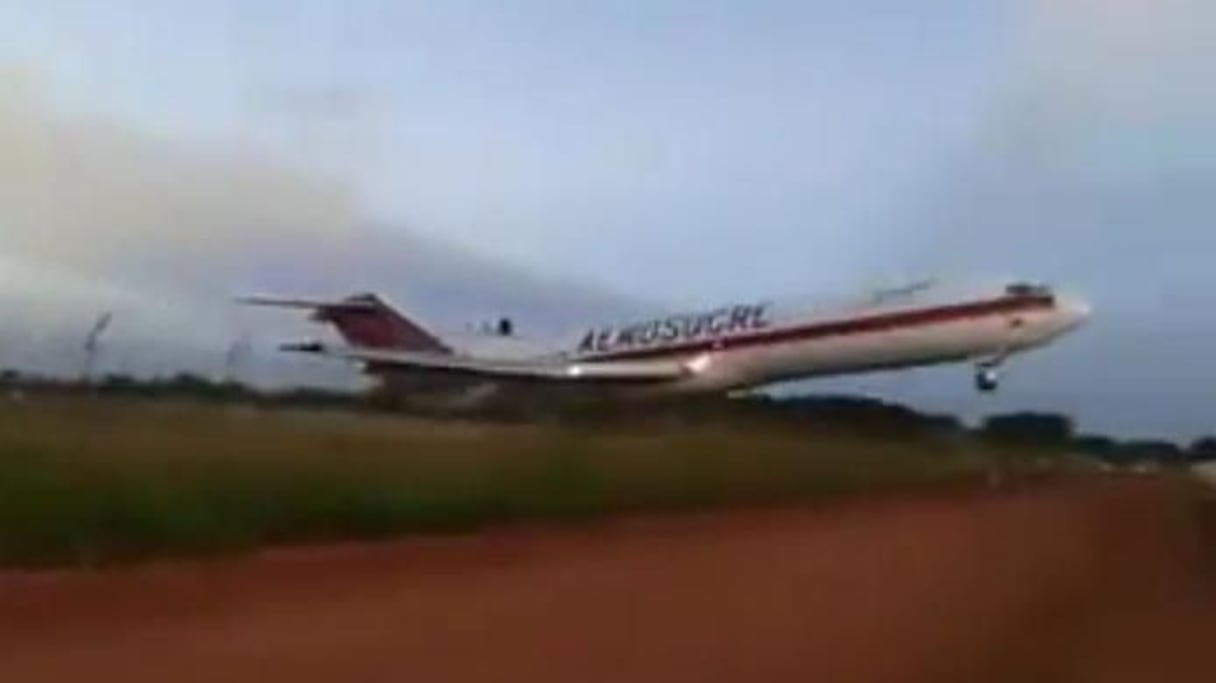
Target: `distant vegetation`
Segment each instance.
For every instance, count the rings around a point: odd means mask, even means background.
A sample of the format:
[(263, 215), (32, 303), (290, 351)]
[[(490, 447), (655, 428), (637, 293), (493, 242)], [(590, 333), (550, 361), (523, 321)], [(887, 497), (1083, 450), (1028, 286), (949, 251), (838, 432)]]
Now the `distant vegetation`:
[(1189, 447), (1155, 443), (1127, 443), (1075, 433), (1068, 418), (1035, 414), (997, 416), (973, 431), (948, 416), (923, 415), (903, 407), (858, 398), (707, 400), (660, 408), (603, 407), (544, 412), (545, 420), (534, 420), (541, 406), (522, 404), (480, 418), (401, 414), (379, 397), (308, 391), (266, 394), (187, 375), (149, 383), (116, 377), (91, 386), (7, 374), (2, 378), (9, 400), (0, 415), (0, 566), (101, 565), (165, 554), (232, 551), (272, 543), (296, 543), (477, 529), (487, 524), (535, 519), (578, 520), (618, 512), (819, 499), (825, 496), (962, 485), (1043, 475), (1062, 476), (1094, 470), (1095, 456), (1111, 463), (1182, 463), (1216, 456), (1216, 440), (1203, 440)]
[[(1216, 436), (1204, 437), (1187, 444), (1161, 440), (1122, 440), (1106, 435), (1078, 433), (1070, 416), (1049, 413), (1023, 412), (991, 416), (976, 428), (970, 430), (954, 416), (923, 413), (904, 406), (864, 397), (832, 396), (803, 396), (777, 399), (760, 395), (743, 398), (682, 399), (670, 404), (575, 404), (521, 400), (489, 406), (472, 417), (498, 423), (530, 423), (540, 419), (551, 424), (593, 425), (634, 424), (639, 420), (682, 424), (709, 420), (734, 424), (758, 424), (893, 437), (916, 435), (967, 435), (980, 437), (988, 443), (1020, 447), (1036, 447), (1087, 455), (1117, 466), (1141, 464), (1174, 465), (1216, 461)], [(11, 370), (0, 373), (0, 389), (12, 396), (91, 396), (138, 399), (181, 399), (222, 404), (237, 404), (266, 407), (340, 408), (344, 410), (411, 415), (417, 417), (469, 419), (468, 411), (456, 412), (423, 403), (411, 404), (373, 392), (365, 394), (310, 388), (261, 391), (236, 382), (218, 381), (187, 373), (157, 379), (140, 379), (114, 374), (90, 383), (27, 375)]]

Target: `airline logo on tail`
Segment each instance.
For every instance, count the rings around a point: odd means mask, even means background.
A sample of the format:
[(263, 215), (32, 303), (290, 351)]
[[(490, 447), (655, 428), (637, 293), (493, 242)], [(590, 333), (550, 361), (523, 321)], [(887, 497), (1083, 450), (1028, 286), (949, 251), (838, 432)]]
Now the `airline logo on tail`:
[(398, 349), (414, 351), (449, 352), (449, 348), (435, 336), (402, 315), (374, 294), (363, 294), (351, 297), (336, 305), (319, 307), (313, 315), (314, 321), (332, 323), (352, 346), (382, 349)]

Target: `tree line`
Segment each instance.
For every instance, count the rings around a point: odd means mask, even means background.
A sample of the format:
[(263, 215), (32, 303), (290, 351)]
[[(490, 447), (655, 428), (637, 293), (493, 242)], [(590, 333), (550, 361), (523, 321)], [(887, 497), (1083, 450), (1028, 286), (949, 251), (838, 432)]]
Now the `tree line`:
[(269, 407), (300, 407), (393, 412), (438, 418), (453, 416), (505, 421), (547, 421), (608, 425), (615, 422), (654, 421), (713, 421), (790, 426), (814, 426), (817, 431), (831, 430), (900, 438), (937, 438), (968, 435), (999, 445), (1037, 449), (1047, 453), (1070, 453), (1091, 456), (1113, 465), (1128, 466), (1146, 463), (1167, 466), (1216, 461), (1216, 436), (1206, 436), (1185, 444), (1167, 440), (1123, 440), (1105, 435), (1078, 432), (1074, 420), (1066, 415), (1032, 411), (992, 415), (970, 428), (953, 415), (924, 413), (903, 405), (866, 397), (801, 395), (781, 398), (758, 394), (735, 398), (705, 397), (646, 404), (559, 399), (541, 394), (518, 396), (472, 409), (381, 391), (358, 392), (312, 388), (293, 388), (270, 391), (231, 381), (219, 381), (189, 373), (151, 379), (112, 374), (91, 382), (35, 375), (12, 370), (0, 372), (0, 388), (13, 401), (44, 395), (153, 399), (175, 398), (217, 403), (235, 403)]

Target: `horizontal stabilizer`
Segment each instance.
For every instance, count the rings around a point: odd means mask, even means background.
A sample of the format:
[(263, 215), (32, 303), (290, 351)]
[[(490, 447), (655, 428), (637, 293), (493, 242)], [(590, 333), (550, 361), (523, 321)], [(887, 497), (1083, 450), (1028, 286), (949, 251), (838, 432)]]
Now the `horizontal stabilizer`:
[(236, 302), (243, 305), (309, 310), (327, 310), (364, 311), (369, 312), (377, 310), (377, 305), (375, 301), (361, 300), (329, 301), (305, 299), (279, 298), (254, 296), (238, 298)]

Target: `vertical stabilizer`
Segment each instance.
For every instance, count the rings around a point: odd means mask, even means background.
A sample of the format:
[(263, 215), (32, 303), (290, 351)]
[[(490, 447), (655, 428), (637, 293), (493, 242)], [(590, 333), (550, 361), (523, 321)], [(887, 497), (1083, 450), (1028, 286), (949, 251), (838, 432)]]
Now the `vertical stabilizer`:
[(451, 349), (436, 336), (403, 315), (378, 296), (370, 293), (354, 295), (338, 302), (260, 298), (243, 299), (243, 303), (265, 306), (311, 309), (313, 321), (332, 324), (351, 346), (361, 348), (418, 352), (451, 353)]
[(332, 323), (351, 346), (381, 349), (395, 349), (424, 352), (450, 352), (449, 348), (437, 337), (400, 313), (375, 294), (360, 294), (349, 298), (335, 305), (318, 308), (313, 316), (316, 321)]

